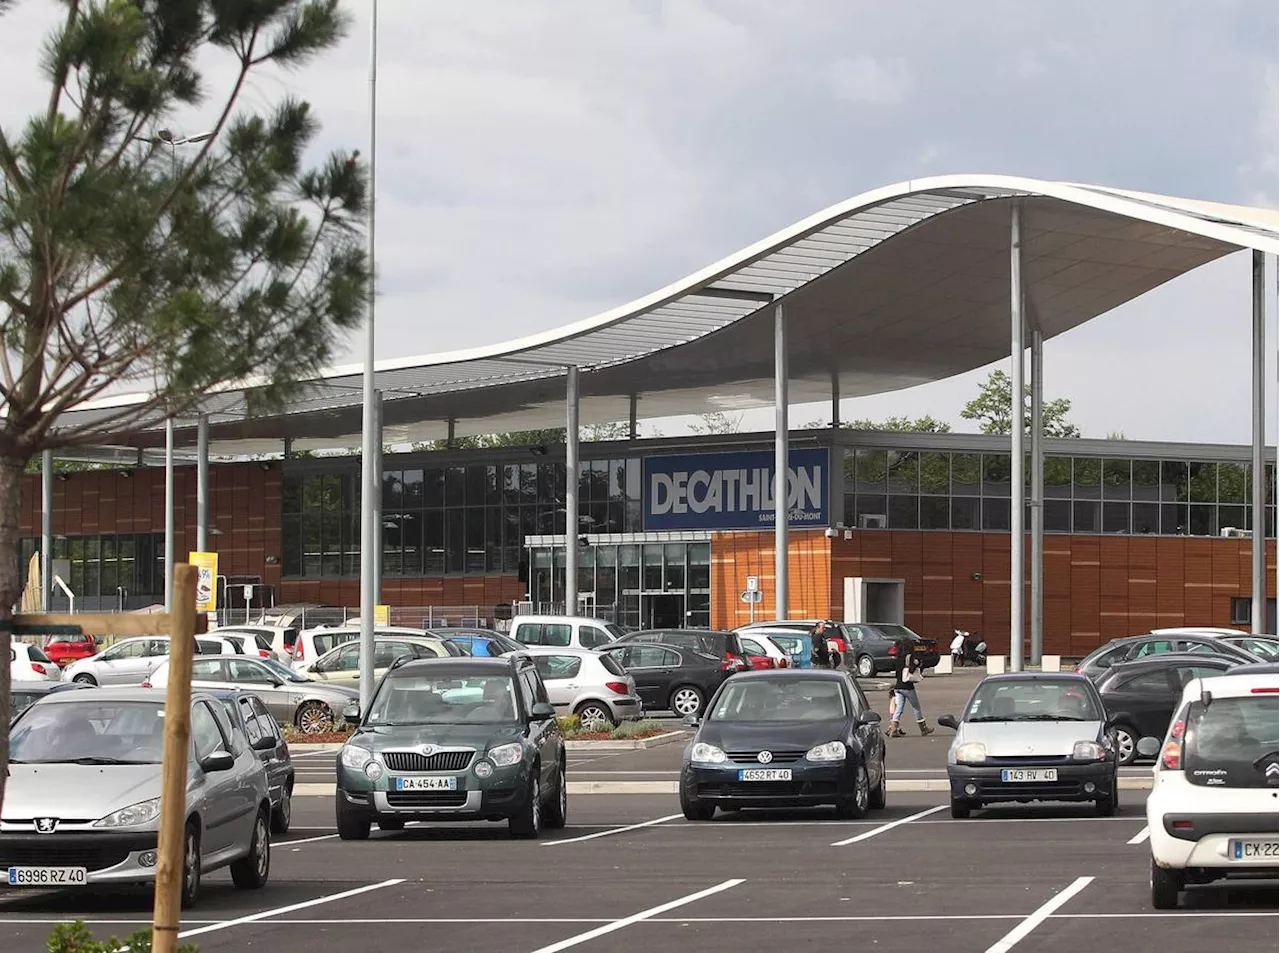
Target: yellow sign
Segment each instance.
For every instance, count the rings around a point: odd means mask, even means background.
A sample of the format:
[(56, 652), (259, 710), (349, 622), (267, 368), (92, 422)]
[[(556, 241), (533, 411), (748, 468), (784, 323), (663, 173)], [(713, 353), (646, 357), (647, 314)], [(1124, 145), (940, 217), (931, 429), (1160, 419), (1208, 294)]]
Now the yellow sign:
[(390, 626), (390, 607), (387, 605), (376, 605), (374, 613), (374, 621), (375, 625)]
[(198, 572), (196, 602), (196, 611), (202, 613), (217, 612), (217, 590), (218, 554), (209, 552), (189, 552), (189, 563), (197, 568)]

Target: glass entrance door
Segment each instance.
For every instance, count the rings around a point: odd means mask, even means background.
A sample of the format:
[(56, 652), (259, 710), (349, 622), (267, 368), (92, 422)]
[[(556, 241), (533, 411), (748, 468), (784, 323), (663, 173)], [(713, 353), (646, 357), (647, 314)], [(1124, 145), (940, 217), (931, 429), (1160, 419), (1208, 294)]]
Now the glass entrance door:
[(689, 627), (685, 617), (686, 596), (683, 591), (677, 593), (665, 592), (647, 592), (641, 594), (641, 603), (642, 627), (646, 629), (680, 629)]

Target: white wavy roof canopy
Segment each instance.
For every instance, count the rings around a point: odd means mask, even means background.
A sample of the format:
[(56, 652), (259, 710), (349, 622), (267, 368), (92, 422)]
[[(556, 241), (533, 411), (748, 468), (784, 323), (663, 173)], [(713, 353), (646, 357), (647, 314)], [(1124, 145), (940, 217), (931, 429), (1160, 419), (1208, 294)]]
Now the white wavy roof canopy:
[[(875, 190), (835, 205), (641, 299), (564, 327), (495, 345), (377, 363), (377, 385), (383, 393), (386, 440), (392, 443), (441, 438), (454, 418), (457, 435), (563, 426), (565, 367), (580, 367), (583, 423), (626, 419), (632, 394), (645, 418), (772, 405), (773, 335), (771, 297), (781, 297), (788, 324), (792, 403), (827, 400), (837, 377), (842, 398), (885, 392), (957, 375), (1009, 356), (1009, 227), (1011, 202), (1023, 205), (1025, 290), (1030, 318), (1050, 339), (1201, 265), (1243, 248), (1280, 253), (1277, 212), (1084, 185), (991, 175), (955, 175), (909, 181)], [(285, 436), (299, 449), (357, 444), (361, 427), (361, 367), (333, 368), (308, 384), (305, 395), (276, 415), (249, 417), (244, 397), (254, 382), (217, 393), (207, 404), (215, 454), (278, 451)], [(66, 415), (79, 424), (140, 398), (126, 395), (89, 404)], [(151, 447), (163, 443), (159, 420), (109, 443)], [(183, 421), (182, 443), (194, 440), (194, 421)]]

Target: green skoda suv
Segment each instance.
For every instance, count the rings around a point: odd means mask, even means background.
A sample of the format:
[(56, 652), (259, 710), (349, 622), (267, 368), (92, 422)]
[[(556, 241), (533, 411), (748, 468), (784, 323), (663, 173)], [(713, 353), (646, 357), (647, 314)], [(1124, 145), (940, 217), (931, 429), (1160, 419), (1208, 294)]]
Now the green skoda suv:
[(336, 825), (341, 840), (366, 840), (375, 821), (382, 831), (400, 831), (408, 821), (507, 820), (512, 836), (534, 838), (545, 828), (563, 828), (567, 813), (564, 739), (532, 659), (524, 655), (498, 658), (446, 658), (397, 661), (379, 682), (367, 711), (347, 715), (357, 727), (337, 757)]

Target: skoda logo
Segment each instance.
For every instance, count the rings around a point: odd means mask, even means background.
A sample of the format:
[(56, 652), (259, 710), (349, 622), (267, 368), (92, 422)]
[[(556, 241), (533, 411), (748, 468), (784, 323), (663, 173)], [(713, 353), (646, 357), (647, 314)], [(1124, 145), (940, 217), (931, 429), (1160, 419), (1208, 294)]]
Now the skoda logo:
[(437, 748), (434, 744), (425, 744), (420, 748), (421, 754), (425, 757), (430, 757), (436, 752)]
[(757, 756), (757, 760), (763, 764), (769, 764), (773, 759), (773, 753), (767, 750), (763, 750)]
[(51, 834), (55, 832), (59, 822), (57, 818), (43, 817), (34, 819), (34, 826), (37, 833), (47, 834)]

